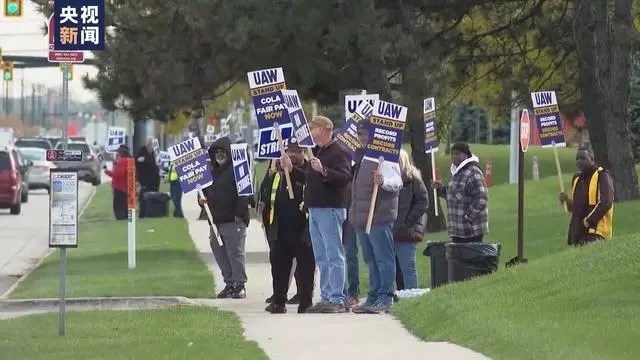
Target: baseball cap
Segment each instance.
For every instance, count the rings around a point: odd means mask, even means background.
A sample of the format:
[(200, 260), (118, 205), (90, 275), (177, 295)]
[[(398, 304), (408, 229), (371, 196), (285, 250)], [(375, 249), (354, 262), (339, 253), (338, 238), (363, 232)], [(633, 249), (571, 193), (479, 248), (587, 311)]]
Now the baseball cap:
[(328, 118), (324, 116), (315, 116), (311, 119), (310, 123), (316, 124), (322, 128), (328, 129), (331, 130), (333, 129), (333, 122)]
[(300, 148), (297, 138), (294, 136), (292, 136), (287, 143), (286, 148), (286, 150), (299, 150)]

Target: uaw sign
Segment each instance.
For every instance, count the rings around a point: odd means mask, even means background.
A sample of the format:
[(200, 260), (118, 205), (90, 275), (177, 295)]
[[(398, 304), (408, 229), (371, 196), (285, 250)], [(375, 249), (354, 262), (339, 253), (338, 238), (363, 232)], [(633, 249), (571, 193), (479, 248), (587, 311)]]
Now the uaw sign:
[(403, 139), (403, 135), (407, 114), (407, 108), (403, 106), (383, 101), (377, 101), (373, 108), (373, 112), (371, 116), (371, 121), (372, 127), (369, 132), (369, 138), (364, 155), (365, 159), (377, 162), (381, 160), (397, 163)]
[(169, 154), (177, 172), (183, 193), (187, 194), (200, 188), (205, 188), (213, 183), (213, 178), (211, 173), (208, 168), (207, 161), (207, 155), (202, 148), (199, 140), (196, 136), (169, 148)]
[(298, 94), (296, 90), (282, 90), (281, 92), (284, 98), (285, 104), (286, 105), (293, 128), (293, 132), (298, 141), (298, 145), (301, 147), (314, 147), (315, 143), (310, 133), (310, 129)]
[(437, 152), (439, 144), (437, 136), (435, 104), (435, 100), (432, 96), (432, 98), (427, 98), (423, 100), (423, 113), (425, 125), (425, 153), (430, 153)]
[(54, 0), (54, 12), (53, 16), (54, 20), (53, 32), (54, 42), (54, 50), (61, 51), (93, 51), (105, 49), (105, 29), (106, 21), (105, 0)]
[(533, 110), (535, 117), (536, 125), (538, 129), (540, 140), (541, 147), (549, 147), (558, 146), (562, 147), (566, 146), (565, 139), (560, 118), (560, 114), (555, 91), (543, 91), (530, 93), (533, 105)]
[(356, 160), (356, 150), (361, 147), (358, 135), (358, 123), (366, 119), (369, 119), (373, 111), (374, 105), (372, 105), (367, 101), (361, 101), (354, 113), (352, 113), (343, 126), (336, 135), (336, 140), (343, 145), (349, 150), (353, 162)]
[(252, 178), (252, 174), (247, 152), (247, 143), (241, 143), (239, 144), (231, 144), (231, 153), (235, 180), (236, 182), (237, 192), (239, 196), (248, 196), (253, 195)]

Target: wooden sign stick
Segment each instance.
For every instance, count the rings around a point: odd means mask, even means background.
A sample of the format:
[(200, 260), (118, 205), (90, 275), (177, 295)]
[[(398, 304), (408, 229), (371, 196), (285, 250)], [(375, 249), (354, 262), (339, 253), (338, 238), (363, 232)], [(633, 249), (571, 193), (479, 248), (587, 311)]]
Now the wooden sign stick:
[[(375, 209), (375, 204), (376, 204), (379, 187), (379, 185), (374, 182), (374, 185), (370, 204), (365, 233), (369, 234), (371, 229), (373, 217)], [(382, 164), (384, 160), (381, 156), (379, 159), (379, 163), (377, 168), (377, 172), (381, 171)]]
[[(282, 138), (281, 128), (280, 130), (278, 123), (274, 123), (273, 126), (274, 130), (276, 133), (277, 138), (282, 158), (286, 155), (285, 152), (284, 142)], [(289, 169), (285, 168), (284, 171), (288, 192), (290, 199), (294, 199), (294, 194), (292, 185), (289, 171), (292, 169)]]

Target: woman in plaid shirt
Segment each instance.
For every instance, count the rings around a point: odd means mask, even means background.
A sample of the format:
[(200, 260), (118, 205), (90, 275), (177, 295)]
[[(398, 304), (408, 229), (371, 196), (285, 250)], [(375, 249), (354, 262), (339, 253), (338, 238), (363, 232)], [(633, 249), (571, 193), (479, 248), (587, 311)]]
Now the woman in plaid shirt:
[(451, 169), (451, 179), (445, 188), (440, 182), (434, 182), (434, 186), (438, 191), (439, 196), (446, 197), (448, 209), (448, 232), (452, 242), (458, 243), (481, 242), (484, 235), (488, 233), (488, 192), (484, 177), (479, 165), (479, 158), (472, 154), (467, 143), (455, 143), (451, 149), (452, 164)]

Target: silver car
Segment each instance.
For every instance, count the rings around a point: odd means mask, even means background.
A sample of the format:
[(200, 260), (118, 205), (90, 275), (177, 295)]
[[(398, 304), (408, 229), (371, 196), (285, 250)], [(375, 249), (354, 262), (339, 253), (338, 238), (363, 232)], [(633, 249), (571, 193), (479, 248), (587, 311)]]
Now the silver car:
[(24, 159), (33, 163), (29, 170), (28, 181), (28, 186), (29, 190), (46, 189), (48, 193), (50, 190), (50, 170), (57, 167), (54, 163), (46, 160), (46, 150), (41, 148), (29, 147), (23, 147), (18, 149)]
[[(85, 142), (75, 142), (71, 141), (67, 143), (67, 149), (72, 150), (81, 150), (83, 155), (83, 160), (80, 162), (66, 162), (56, 161), (54, 162), (57, 167), (63, 169), (70, 169), (77, 170), (79, 179), (90, 183), (95, 186), (100, 185), (101, 181), (101, 174), (102, 162), (92, 149), (90, 145)], [(58, 143), (55, 149), (62, 149), (62, 143)]]

